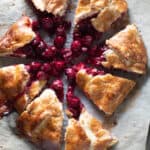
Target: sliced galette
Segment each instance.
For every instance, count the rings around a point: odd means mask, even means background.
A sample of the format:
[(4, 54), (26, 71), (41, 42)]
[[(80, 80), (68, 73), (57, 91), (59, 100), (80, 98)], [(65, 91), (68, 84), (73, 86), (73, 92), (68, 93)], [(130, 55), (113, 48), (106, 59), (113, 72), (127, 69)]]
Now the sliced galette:
[(106, 150), (111, 147), (117, 143), (117, 139), (110, 134), (108, 130), (104, 129), (100, 121), (99, 121), (91, 115), (84, 109), (83, 109), (78, 121), (74, 119), (73, 118), (69, 119), (69, 122), (66, 131), (65, 137), (65, 141), (66, 145), (65, 146), (65, 150), (92, 150), (90, 149), (99, 150)]
[(62, 104), (57, 97), (55, 93), (52, 89), (45, 89), (41, 94), (41, 95), (28, 105), (26, 109), (19, 117), (17, 121), (17, 126), (20, 132), (31, 141), (39, 146), (44, 149), (55, 150), (60, 150), (61, 148), (61, 140), (63, 121), (63, 111)]
[(76, 82), (78, 86), (82, 89), (85, 94), (98, 108), (104, 112), (109, 115), (113, 114), (118, 106), (123, 102), (127, 95), (128, 95), (135, 85), (135, 82), (131, 80), (124, 78), (112, 75), (108, 73), (104, 74), (106, 73), (100, 74), (102, 73), (96, 70), (98, 69), (81, 69), (77, 72), (76, 77)]
[(47, 46), (40, 36), (40, 35), (33, 31), (32, 26), (32, 19), (26, 16), (22, 16), (17, 22), (11, 25), (11, 26), (3, 37), (0, 38), (0, 56), (12, 55), (15, 56), (31, 58), (41, 58), (43, 52), (47, 50)]
[(146, 49), (143, 42), (142, 38), (136, 26), (137, 25), (131, 24), (133, 25), (128, 25), (126, 28), (115, 35), (111, 38), (107, 40), (106, 41), (106, 45), (107, 49), (104, 52), (105, 61), (103, 62), (102, 63), (103, 66), (109, 68), (113, 67), (111, 68), (119, 69), (127, 71), (132, 72), (139, 74), (143, 74), (146, 72), (147, 60), (147, 56)]

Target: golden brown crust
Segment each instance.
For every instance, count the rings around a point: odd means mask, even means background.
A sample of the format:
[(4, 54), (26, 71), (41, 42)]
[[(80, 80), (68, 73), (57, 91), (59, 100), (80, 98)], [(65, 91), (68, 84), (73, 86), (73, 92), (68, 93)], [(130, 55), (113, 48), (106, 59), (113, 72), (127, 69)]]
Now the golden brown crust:
[[(133, 88), (135, 86), (135, 82), (134, 81), (119, 77), (115, 76), (113, 76), (110, 74), (103, 75), (99, 75), (92, 77), (89, 81), (83, 79), (88, 77), (86, 76), (90, 76), (84, 71), (82, 70), (78, 72), (76, 77), (76, 81), (80, 88), (80, 82), (87, 81), (84, 83), (84, 87), (81, 87), (84, 92), (100, 110), (104, 111), (107, 114), (111, 115), (116, 109), (124, 100), (125, 98), (128, 94)], [(82, 75), (82, 79), (81, 77)]]
[(32, 1), (36, 8), (40, 10), (41, 11), (48, 11), (46, 12), (51, 13), (55, 15), (63, 16), (65, 14), (68, 4), (68, 0), (32, 0)]
[(85, 110), (83, 110), (80, 116), (79, 121), (81, 125), (84, 129), (87, 135), (90, 139), (91, 140), (91, 144), (90, 148), (94, 150), (99, 150), (99, 149), (103, 150), (107, 150), (110, 147), (114, 145), (119, 141), (109, 133), (109, 131), (103, 128), (102, 123), (91, 115)]
[(45, 86), (46, 85), (46, 81), (44, 80), (35, 80), (37, 81), (33, 81), (30, 87), (24, 91), (24, 92), (20, 97), (16, 99), (14, 106), (16, 109), (18, 113), (22, 113), (25, 109), (28, 104), (38, 95)]
[(101, 122), (92, 116), (84, 109), (82, 112), (78, 121), (74, 119), (69, 119), (69, 123), (66, 130), (65, 139), (65, 143), (66, 145), (65, 150), (102, 150), (106, 150), (117, 143), (117, 139), (110, 134), (107, 130), (103, 128)]
[(83, 129), (78, 121), (74, 119), (69, 119), (69, 123), (66, 130), (65, 139), (65, 150), (88, 150), (90, 146), (90, 141), (85, 132), (84, 129)]
[(15, 22), (1, 39), (0, 37), (0, 55), (4, 55), (11, 54), (17, 49), (24, 46), (25, 45), (29, 43), (35, 38), (35, 34), (32, 30), (32, 22), (30, 18), (26, 16), (23, 16), (23, 17), (19, 19), (16, 23)]
[(21, 114), (17, 122), (17, 125), (20, 131), (33, 142), (35, 143), (42, 144), (47, 141), (51, 143), (53, 145), (50, 145), (56, 148), (57, 146), (58, 150), (60, 148), (61, 132), (62, 132), (63, 118), (62, 105), (57, 98), (53, 90), (47, 89), (48, 90), (44, 90), (44, 91), (41, 95), (28, 105), (26, 110)]
[(91, 16), (96, 13), (97, 13), (97, 9), (96, 11), (92, 10), (91, 9), (91, 0), (79, 0), (78, 3), (78, 4), (75, 14), (75, 24), (76, 24), (83, 19), (87, 18), (87, 17)]
[(112, 0), (108, 5), (108, 6), (101, 11), (96, 18), (92, 19), (92, 23), (95, 29), (99, 31), (100, 32), (104, 32), (108, 30), (108, 28), (109, 30), (112, 24), (113, 23), (120, 17), (121, 17), (122, 14), (127, 11), (127, 5), (126, 1), (122, 0)]
[(146, 72), (147, 58), (146, 50), (142, 39), (140, 35), (136, 26), (134, 25), (128, 25), (125, 29), (106, 41), (106, 45), (108, 46), (111, 51), (112, 52), (107, 53), (107, 51), (105, 52), (106, 62), (101, 63), (106, 67), (112, 67), (118, 69), (122, 69), (126, 71), (133, 72), (141, 74), (143, 74)]
[(28, 81), (29, 81), (29, 75), (24, 65), (15, 65), (17, 66), (12, 66), (4, 67), (0, 69), (0, 104), (1, 104), (7, 101), (12, 100), (19, 94), (22, 93), (26, 86)]
[(76, 10), (75, 21), (76, 24), (83, 19), (87, 19), (86, 18), (91, 16), (94, 14), (98, 14), (97, 17), (93, 17), (91, 20), (91, 22), (93, 26), (96, 30), (100, 32), (104, 32), (108, 30), (111, 26), (113, 22), (114, 23), (123, 13), (127, 12), (128, 6), (126, 1), (124, 0), (98, 0), (100, 1), (94, 0), (79, 0), (78, 5)]

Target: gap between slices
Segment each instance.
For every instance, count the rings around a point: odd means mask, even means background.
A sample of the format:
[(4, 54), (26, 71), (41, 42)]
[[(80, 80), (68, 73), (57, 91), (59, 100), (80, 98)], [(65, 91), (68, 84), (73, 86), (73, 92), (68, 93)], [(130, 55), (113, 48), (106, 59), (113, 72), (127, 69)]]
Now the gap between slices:
[(44, 149), (55, 150), (57, 150), (61, 148), (61, 136), (63, 123), (63, 119), (64, 117), (62, 104), (58, 99), (55, 93), (52, 89), (45, 89), (41, 94), (41, 95), (28, 105), (26, 109), (21, 114), (17, 120), (17, 126), (20, 132), (31, 141), (35, 144), (39, 146)]

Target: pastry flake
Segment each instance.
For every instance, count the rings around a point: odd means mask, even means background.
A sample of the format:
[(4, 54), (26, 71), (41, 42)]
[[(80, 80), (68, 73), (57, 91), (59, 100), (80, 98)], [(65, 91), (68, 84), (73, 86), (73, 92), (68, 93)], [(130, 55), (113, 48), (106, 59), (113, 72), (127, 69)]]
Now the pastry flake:
[(65, 13), (68, 6), (68, 0), (32, 0), (33, 3), (35, 7), (39, 10), (43, 12), (46, 11), (49, 13), (51, 13), (55, 15), (63, 16)]
[[(127, 95), (128, 95), (135, 85), (135, 83), (134, 81), (119, 77), (111, 75), (112, 74), (98, 75), (91, 77), (91, 75), (87, 74), (85, 70), (81, 70), (77, 73), (76, 78), (76, 82), (86, 95), (98, 108), (104, 112), (109, 115), (113, 114), (113, 113), (119, 105), (123, 102)], [(80, 83), (82, 83), (82, 87), (81, 85)], [(88, 79), (90, 80), (87, 80)]]
[(0, 54), (1, 56), (9, 54), (9, 55), (11, 54), (17, 49), (24, 46), (29, 43), (34, 39), (36, 35), (32, 29), (32, 21), (29, 17), (25, 16), (22, 16), (17, 22), (13, 24), (3, 37), (0, 38)]
[[(63, 121), (63, 116), (62, 103), (60, 102), (59, 101), (54, 91), (50, 89), (47, 89), (43, 91), (43, 93), (27, 106), (26, 110), (21, 114), (17, 121), (17, 125), (22, 134), (29, 138), (32, 142), (37, 143), (35, 144), (45, 145), (49, 146), (51, 150), (52, 149), (60, 149), (60, 144), (61, 136)], [(47, 145), (48, 143), (51, 145)]]
[(112, 67), (117, 69), (121, 69), (127, 71), (136, 73), (140, 74), (144, 74), (146, 72), (147, 58), (146, 49), (144, 45), (143, 41), (140, 35), (136, 26), (132, 24), (133, 25), (128, 25), (125, 29), (118, 33), (114, 36), (108, 40), (106, 41), (106, 45), (107, 45), (109, 50), (104, 53), (106, 60), (107, 61), (103, 62), (102, 63), (103, 66), (108, 68)]
[(110, 134), (106, 129), (104, 129), (100, 121), (99, 121), (91, 115), (84, 109), (82, 112), (78, 121), (74, 119), (70, 119), (67, 128), (65, 138), (66, 145), (65, 150), (92, 150), (90, 149), (99, 150), (106, 150), (117, 143), (117, 139)]

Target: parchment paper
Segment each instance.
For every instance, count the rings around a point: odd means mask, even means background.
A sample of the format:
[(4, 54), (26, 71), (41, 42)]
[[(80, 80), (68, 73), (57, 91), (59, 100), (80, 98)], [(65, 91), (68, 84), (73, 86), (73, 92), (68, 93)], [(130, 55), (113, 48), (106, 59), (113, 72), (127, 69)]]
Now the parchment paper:
[[(103, 121), (107, 128), (111, 130), (112, 134), (119, 138), (119, 143), (112, 150), (144, 150), (145, 148), (146, 137), (150, 120), (150, 84), (149, 75), (150, 77), (149, 70), (145, 77), (136, 77), (137, 85), (134, 91), (130, 94), (126, 100), (119, 108), (115, 114), (110, 118), (104, 117), (103, 113), (97, 110), (95, 106), (88, 100), (85, 97), (80, 91), (76, 91), (76, 94), (79, 95), (82, 101), (85, 105), (90, 113), (92, 113), (94, 116)], [(15, 121), (17, 117), (17, 113), (13, 113), (8, 117), (4, 117), (0, 122), (0, 150), (36, 150), (37, 148), (23, 138), (19, 137), (15, 125)], [(148, 56), (150, 56), (150, 0), (128, 0), (129, 6), (129, 15), (131, 22), (137, 24), (142, 35), (148, 52)], [(0, 0), (0, 36), (4, 33), (9, 26), (11, 24), (17, 20), (22, 14), (26, 14), (33, 17), (34, 15), (31, 8), (25, 0)], [(3, 66), (18, 63), (24, 62), (24, 60), (11, 58), (0, 58), (0, 66)], [(72, 8), (68, 15), (68, 17), (73, 19), (72, 15), (74, 11)], [(69, 36), (68, 34), (68, 41), (66, 45), (70, 45), (69, 44), (71, 40), (71, 31)], [(73, 7), (75, 7), (76, 0), (72, 0)], [(67, 86), (66, 78), (64, 78), (65, 86), (65, 90)], [(46, 38), (46, 41), (52, 41), (48, 38)]]

